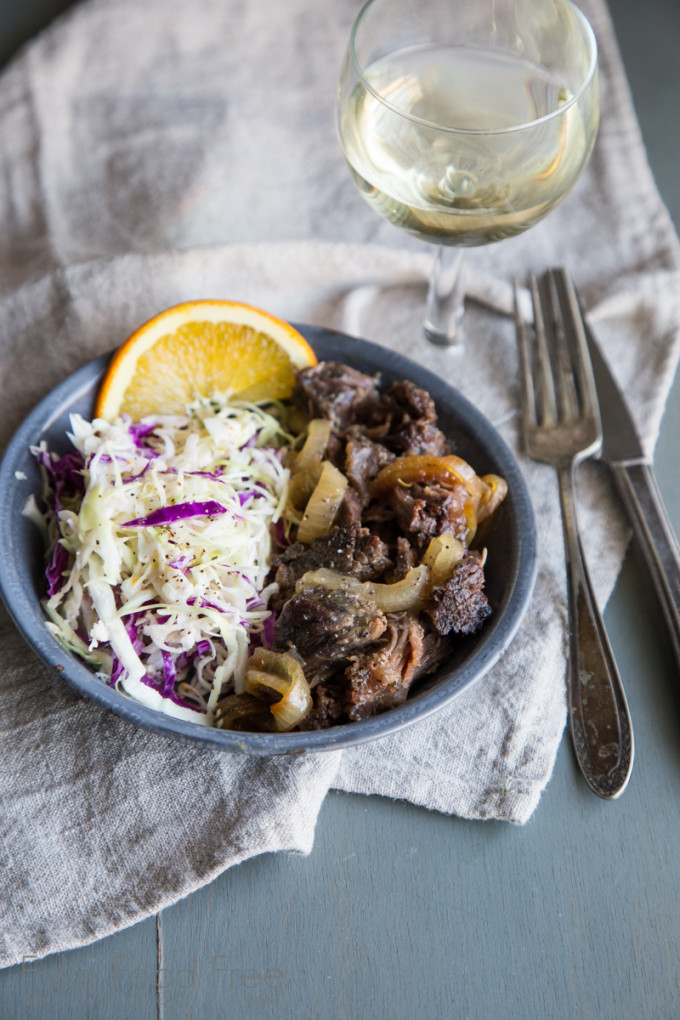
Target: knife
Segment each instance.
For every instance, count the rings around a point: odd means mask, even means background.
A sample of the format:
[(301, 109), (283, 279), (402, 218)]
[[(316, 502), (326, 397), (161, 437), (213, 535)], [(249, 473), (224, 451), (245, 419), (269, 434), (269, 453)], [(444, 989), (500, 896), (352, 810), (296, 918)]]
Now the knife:
[(603, 431), (603, 443), (599, 458), (608, 464), (643, 555), (664, 614), (678, 664), (680, 666), (680, 548), (662, 501), (651, 463), (645, 455), (633, 421), (624, 399), (598, 346), (591, 328), (586, 323), (586, 332), (599, 400)]

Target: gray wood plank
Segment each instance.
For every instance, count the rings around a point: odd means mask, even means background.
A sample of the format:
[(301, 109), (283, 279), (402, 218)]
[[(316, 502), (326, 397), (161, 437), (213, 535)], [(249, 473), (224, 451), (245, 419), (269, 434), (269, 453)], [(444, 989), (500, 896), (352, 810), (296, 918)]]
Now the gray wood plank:
[(157, 974), (157, 955), (156, 918), (151, 919), (90, 946), (55, 955), (33, 962), (27, 961), (14, 967), (0, 971), (0, 1020), (85, 1020), (122, 1020), (127, 1017), (136, 1020), (157, 1020), (156, 984)]
[(674, 0), (608, 0), (619, 44), (633, 94), (634, 102), (658, 187), (676, 224), (680, 224), (680, 190), (677, 173), (680, 142), (678, 135), (678, 102), (680, 95), (680, 77), (678, 73), (678, 41), (680, 37), (680, 5)]

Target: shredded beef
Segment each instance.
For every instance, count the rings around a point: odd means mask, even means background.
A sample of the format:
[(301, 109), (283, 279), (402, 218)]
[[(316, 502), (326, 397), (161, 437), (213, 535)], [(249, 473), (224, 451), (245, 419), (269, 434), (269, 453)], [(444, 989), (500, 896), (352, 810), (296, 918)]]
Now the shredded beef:
[(297, 372), (297, 378), (300, 389), (311, 405), (313, 416), (326, 418), (330, 420), (334, 430), (341, 431), (356, 421), (358, 416), (373, 402), (378, 400), (377, 380), (339, 362), (328, 361)]
[(422, 544), (433, 537), (446, 533), (451, 533), (461, 541), (465, 540), (468, 524), (465, 512), (465, 502), (470, 497), (466, 488), (461, 482), (450, 488), (433, 483), (413, 483), (409, 488), (398, 486), (389, 494), (388, 502), (402, 530), (411, 534)]
[(394, 382), (382, 399), (390, 421), (390, 429), (384, 440), (385, 445), (401, 455), (413, 455), (428, 454), (436, 456), (444, 455), (447, 451), (446, 437), (436, 425), (436, 408), (433, 400), (427, 392), (410, 381)]
[(422, 651), (423, 628), (414, 615), (404, 614), (391, 614), (388, 618), (387, 643), (380, 648), (351, 656), (350, 665), (345, 674), (349, 684), (347, 699), (348, 716), (354, 720), (365, 718), (400, 704), (405, 700)]
[(387, 625), (385, 616), (372, 601), (365, 600), (355, 594), (337, 590), (332, 591), (324, 588), (314, 588), (294, 594), (285, 604), (276, 622), (274, 650), (285, 651), (294, 648), (303, 660), (308, 681), (313, 684), (329, 676), (338, 664), (366, 645), (374, 643), (384, 632)]
[(327, 728), (336, 724), (347, 720), (345, 704), (346, 699), (344, 675), (340, 674), (339, 679), (332, 679), (318, 684), (312, 689), (313, 706), (311, 711), (300, 726), (306, 730)]
[(347, 714), (351, 720), (363, 719), (403, 703), (414, 680), (428, 672), (432, 672), (449, 652), (448, 642), (434, 636), (436, 640), (427, 636), (423, 625), (414, 613), (405, 612), (397, 614), (387, 614), (387, 630), (378, 648), (361, 652), (351, 656), (346, 678), (349, 684), (347, 696)]
[(344, 470), (350, 482), (361, 498), (364, 506), (369, 502), (370, 494), (370, 486), (382, 468), (395, 459), (396, 455), (381, 444), (365, 436), (357, 426), (352, 426), (347, 432)]
[(443, 636), (450, 633), (471, 634), (478, 630), (492, 611), (484, 591), (484, 575), (482, 561), (477, 555), (471, 554), (461, 559), (448, 583), (433, 591), (428, 615), (437, 632)]
[(272, 607), (278, 611), (294, 593), (296, 583), (306, 572), (325, 567), (341, 573), (351, 575), (362, 581), (379, 580), (391, 565), (387, 547), (380, 539), (355, 521), (345, 524), (337, 525), (324, 535), (317, 537), (308, 545), (296, 542), (273, 559), (273, 580), (279, 585), (279, 592), (272, 602)]
[(329, 727), (369, 717), (403, 703), (416, 679), (434, 672), (451, 653), (453, 634), (474, 634), (491, 612), (484, 590), (484, 566), (482, 556), (469, 552), (458, 564), (450, 580), (433, 591), (424, 609), (384, 614), (374, 602), (352, 593), (318, 587), (297, 593), (296, 584), (306, 572), (325, 567), (365, 582), (396, 583), (418, 564), (431, 538), (449, 532), (465, 544), (468, 528), (465, 506), (470, 494), (461, 482), (445, 486), (434, 482), (397, 486), (383, 498), (372, 498), (372, 484), (382, 469), (398, 456), (423, 454), (440, 457), (450, 450), (437, 422), (435, 403), (425, 390), (408, 381), (394, 383), (381, 395), (376, 379), (337, 362), (326, 362), (299, 372), (297, 396), (310, 415), (331, 420), (331, 436), (324, 455), (347, 477), (349, 483), (333, 528), (307, 545), (295, 543), (274, 558), (270, 578), (280, 589), (271, 604), (278, 614), (275, 630), (274, 650), (291, 650), (302, 659), (314, 706), (301, 725), (306, 730)]
[(435, 403), (429, 393), (409, 380), (394, 382), (389, 388), (383, 399), (386, 406), (393, 408), (405, 418), (412, 420), (417, 420), (421, 419), (432, 424), (436, 424), (437, 418)]
[(348, 485), (345, 491), (344, 497), (335, 519), (338, 524), (361, 523), (363, 507), (363, 502), (361, 497), (357, 491), (352, 485)]
[(416, 551), (407, 539), (401, 535), (397, 537), (395, 544), (393, 581), (398, 581), (404, 578), (409, 570), (416, 566), (418, 562), (418, 557)]
[(443, 636), (427, 628), (424, 633), (422, 655), (422, 661), (418, 673), (418, 677), (428, 675), (434, 672), (451, 654), (451, 642), (448, 636)]

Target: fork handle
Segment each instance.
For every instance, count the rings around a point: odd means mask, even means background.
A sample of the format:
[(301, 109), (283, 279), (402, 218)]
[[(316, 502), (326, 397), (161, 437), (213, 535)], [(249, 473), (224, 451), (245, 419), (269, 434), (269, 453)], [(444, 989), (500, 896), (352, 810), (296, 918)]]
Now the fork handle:
[(577, 521), (572, 464), (558, 469), (567, 573), (569, 621), (568, 696), (569, 723), (578, 764), (588, 785), (596, 794), (605, 799), (614, 799), (624, 791), (631, 774), (634, 752), (633, 732), (625, 694), (601, 615), (599, 611), (586, 565)]

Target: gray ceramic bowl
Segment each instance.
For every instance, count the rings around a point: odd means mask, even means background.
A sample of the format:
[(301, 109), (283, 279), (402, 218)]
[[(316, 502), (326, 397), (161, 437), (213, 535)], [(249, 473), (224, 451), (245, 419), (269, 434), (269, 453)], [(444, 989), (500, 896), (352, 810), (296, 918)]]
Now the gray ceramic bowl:
[(497, 662), (515, 635), (530, 599), (535, 579), (535, 525), (529, 495), (513, 455), (491, 424), (469, 401), (442, 380), (390, 349), (322, 328), (298, 325), (321, 359), (340, 359), (367, 373), (380, 373), (384, 384), (408, 378), (428, 390), (436, 401), (442, 430), (455, 439), (456, 452), (471, 463), (480, 474), (495, 473), (507, 479), (509, 490), (489, 536), (486, 591), (494, 612), (479, 634), (460, 640), (450, 659), (433, 675), (417, 686), (403, 705), (373, 718), (317, 731), (287, 734), (251, 734), (217, 730), (170, 717), (137, 703), (96, 678), (88, 666), (65, 650), (46, 628), (40, 601), (45, 591), (42, 539), (35, 525), (22, 512), (28, 495), (41, 493), (40, 473), (29, 447), (45, 438), (50, 449), (63, 453), (70, 447), (66, 435), (72, 411), (90, 417), (97, 388), (110, 356), (104, 356), (84, 366), (52, 391), (28, 416), (13, 437), (0, 466), (0, 590), (13, 620), (32, 649), (82, 694), (133, 723), (177, 739), (223, 750), (263, 754), (279, 754), (336, 749), (386, 736), (438, 710), (485, 673)]

